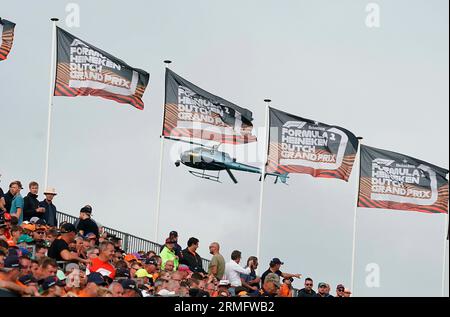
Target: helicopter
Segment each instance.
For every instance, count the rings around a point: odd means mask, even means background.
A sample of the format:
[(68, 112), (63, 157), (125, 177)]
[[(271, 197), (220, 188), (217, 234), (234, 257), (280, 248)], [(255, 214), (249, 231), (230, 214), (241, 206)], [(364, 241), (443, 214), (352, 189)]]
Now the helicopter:
[[(220, 171), (226, 171), (229, 176), (236, 185), (238, 182), (232, 171), (232, 170), (258, 174), (262, 174), (260, 168), (238, 162), (227, 153), (218, 150), (221, 144), (210, 147), (199, 143), (165, 137), (168, 139), (189, 143), (195, 145), (199, 145), (199, 147), (191, 149), (181, 153), (180, 160), (175, 161), (175, 166), (178, 167), (182, 164), (188, 167), (203, 171), (201, 172), (189, 170), (189, 173), (196, 177), (209, 180), (220, 183)], [(287, 184), (288, 174), (274, 173), (265, 173), (264, 179), (268, 175), (275, 177), (275, 185), (279, 181), (284, 184)], [(212, 175), (211, 172), (217, 172), (217, 175)]]

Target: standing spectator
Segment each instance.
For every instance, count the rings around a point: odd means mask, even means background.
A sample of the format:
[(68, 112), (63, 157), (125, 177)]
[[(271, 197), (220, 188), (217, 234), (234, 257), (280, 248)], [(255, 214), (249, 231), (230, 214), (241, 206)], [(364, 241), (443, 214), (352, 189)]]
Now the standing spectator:
[(187, 243), (188, 247), (189, 248), (187, 248), (181, 252), (181, 256), (180, 263), (181, 264), (187, 265), (192, 272), (202, 273), (203, 274), (207, 274), (204, 270), (202, 266), (202, 259), (196, 252), (199, 246), (199, 240), (196, 238), (190, 238)]
[(213, 275), (219, 281), (223, 279), (225, 272), (225, 261), (224, 257), (220, 254), (220, 247), (219, 243), (215, 242), (214, 242), (209, 246), (210, 254), (213, 255), (209, 265), (208, 272), (209, 275)]
[[(174, 245), (173, 249), (175, 253), (176, 256), (181, 257), (182, 248), (181, 247), (178, 243), (178, 232), (176, 231), (171, 231), (169, 235), (169, 239), (172, 241), (174, 241)], [(164, 245), (162, 245), (160, 250), (160, 254), (163, 251), (164, 247)]]
[(265, 271), (261, 277), (262, 284), (263, 282), (264, 284), (264, 280), (267, 275), (271, 273), (275, 273), (276, 274), (281, 278), (281, 277), (286, 278), (296, 278), (300, 279), (303, 275), (299, 274), (284, 273), (280, 271), (281, 266), (285, 264), (278, 258), (274, 258), (269, 264), (269, 268), (266, 272)]
[(292, 279), (294, 278), (284, 278), (283, 281), (283, 283), (280, 288), (279, 296), (282, 297), (289, 297), (289, 298), (293, 297), (293, 289), (292, 284), (294, 280)]
[(161, 270), (164, 270), (166, 265), (167, 261), (173, 261), (174, 265), (174, 269), (177, 270), (179, 264), (179, 260), (175, 253), (174, 247), (175, 245), (175, 241), (174, 241), (169, 238), (168, 238), (162, 252), (160, 254), (161, 260), (162, 258)]
[(310, 278), (306, 278), (305, 281), (304, 288), (299, 291), (298, 296), (299, 297), (317, 297), (315, 292), (313, 289), (313, 280)]
[(76, 253), (70, 252), (69, 245), (75, 240), (76, 234), (76, 230), (74, 226), (70, 223), (66, 223), (61, 226), (61, 236), (52, 243), (48, 251), (48, 256), (58, 261), (75, 261), (85, 263), (90, 263), (90, 260), (81, 259)]
[(39, 201), (37, 198), (38, 196), (39, 186), (37, 182), (31, 182), (29, 185), (29, 189), (30, 191), (24, 199), (24, 213), (23, 220), (26, 221), (30, 221), (33, 217), (37, 217), (42, 220), (45, 212), (45, 210), (43, 207), (39, 207)]
[[(232, 288), (241, 287), (242, 285), (240, 274), (250, 274), (252, 269), (253, 269), (254, 265), (253, 261), (250, 261), (250, 266), (245, 269), (239, 265), (241, 260), (241, 256), (242, 256), (240, 251), (234, 250), (231, 255), (231, 262), (226, 263), (225, 274), (225, 278), (229, 281)], [(230, 292), (234, 295), (232, 291)]]
[(259, 291), (259, 287), (261, 280), (256, 274), (256, 270), (259, 264), (258, 262), (258, 258), (253, 256), (252, 256), (248, 259), (246, 268), (250, 267), (250, 263), (253, 262), (253, 267), (250, 274), (241, 274), (241, 279), (243, 287), (245, 287), (249, 293), (253, 293), (254, 294), (258, 292)]
[(44, 200), (39, 203), (39, 207), (41, 207), (45, 208), (44, 217), (43, 217), (47, 224), (52, 227), (57, 227), (57, 218), (56, 220), (57, 209), (55, 205), (54, 206), (53, 201), (54, 197), (58, 194), (54, 188), (47, 188), (44, 192), (45, 198), (46, 196), (45, 200)]
[(343, 284), (339, 284), (338, 286), (337, 284), (336, 291), (336, 297), (346, 297), (344, 296), (345, 286)]
[(15, 194), (12, 193), (11, 188), (14, 183), (15, 185), (15, 182), (12, 182), (9, 186), (9, 191), (5, 194), (3, 196), (5, 202), (4, 205), (4, 209), (5, 209), (7, 213), (9, 213), (11, 208), (12, 202), (14, 198)]
[[(2, 212), (5, 213), (8, 211), (5, 206), (6, 203), (5, 200), (4, 196), (5, 194), (2, 188), (0, 186), (0, 215)], [(0, 177), (1, 179), (1, 175), (0, 173)]]
[(99, 237), (99, 229), (97, 223), (91, 219), (92, 209), (91, 205), (87, 205), (82, 208), (81, 207), (79, 219), (75, 225), (78, 232), (82, 234), (82, 235), (86, 235), (90, 233), (94, 234), (96, 239), (100, 238)]
[(114, 279), (116, 272), (115, 268), (111, 264), (114, 253), (114, 244), (109, 241), (105, 241), (100, 244), (99, 249), (100, 252), (97, 258), (92, 259), (92, 265), (88, 268), (90, 272), (95, 272), (99, 273), (104, 276), (108, 276), (109, 278)]
[(24, 202), (23, 198), (20, 193), (20, 192), (23, 188), (21, 182), (19, 181), (14, 181), (10, 186), (10, 191), (14, 196), (13, 200), (12, 201), (10, 210), (10, 214), (18, 219), (18, 225), (21, 225), (23, 221), (23, 214)]

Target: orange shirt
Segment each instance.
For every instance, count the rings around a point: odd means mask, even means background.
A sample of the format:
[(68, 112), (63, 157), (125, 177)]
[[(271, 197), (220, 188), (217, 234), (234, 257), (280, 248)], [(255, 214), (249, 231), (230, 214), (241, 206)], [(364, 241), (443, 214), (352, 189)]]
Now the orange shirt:
[(279, 295), (281, 297), (292, 297), (292, 291), (287, 284), (282, 284), (280, 288)]
[(89, 267), (89, 271), (92, 272), (97, 272), (105, 276), (105, 275), (113, 279), (115, 278), (116, 271), (114, 267), (108, 262), (104, 262), (99, 259), (101, 258), (95, 258), (93, 259), (92, 260), (92, 266)]

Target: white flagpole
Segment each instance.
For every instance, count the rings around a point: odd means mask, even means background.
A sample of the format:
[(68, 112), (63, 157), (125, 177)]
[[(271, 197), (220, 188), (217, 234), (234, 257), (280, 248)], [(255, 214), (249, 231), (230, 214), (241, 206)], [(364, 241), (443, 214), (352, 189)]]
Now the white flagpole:
[(356, 201), (354, 213), (353, 234), (352, 257), (351, 280), (351, 287), (350, 289), (354, 297), (355, 291), (354, 287), (355, 281), (355, 272), (356, 250), (356, 243), (357, 215), (358, 205), (359, 193), (360, 175), (361, 157), (360, 148), (362, 141), (363, 137), (358, 137), (359, 141), (359, 145), (356, 158), (356, 162), (355, 166), (357, 171), (356, 192), (357, 196)]
[[(160, 164), (158, 182), (157, 201), (157, 205), (155, 219), (155, 229), (154, 242), (158, 242), (159, 233), (160, 211), (161, 197), (162, 185), (163, 167), (164, 151), (165, 139), (163, 135), (161, 135), (160, 139)], [(168, 66), (173, 62), (169, 60), (165, 60), (164, 62), (166, 65), (166, 71), (168, 67)], [(164, 114), (165, 112), (163, 111), (162, 132), (164, 128)], [(165, 103), (163, 109), (164, 111), (165, 105)]]
[(57, 18), (52, 18), (52, 40), (51, 63), (50, 71), (49, 96), (48, 120), (47, 135), (47, 145), (46, 149), (45, 172), (45, 178), (44, 185), (46, 189), (48, 185), (49, 158), (50, 151), (51, 129), (51, 125), (52, 111), (54, 90), (55, 80), (54, 75), (55, 77), (56, 51), (56, 22), (60, 20)]
[[(447, 235), (444, 239), (444, 254), (443, 261), (442, 280), (442, 297), (445, 297), (445, 279), (446, 269), (448, 268), (447, 261), (447, 250), (448, 244)], [(448, 233), (449, 220), (449, 216), (448, 212), (446, 216), (445, 227), (445, 233), (449, 234)]]
[(270, 125), (269, 118), (269, 105), (271, 101), (270, 99), (265, 99), (266, 104), (265, 127), (265, 133), (263, 145), (264, 146), (263, 151), (263, 158), (261, 170), (261, 178), (260, 201), (259, 206), (258, 225), (257, 248), (257, 257), (260, 261), (261, 249), (261, 244), (262, 222), (263, 203), (264, 193), (264, 186), (265, 180), (266, 166), (268, 158), (269, 134)]

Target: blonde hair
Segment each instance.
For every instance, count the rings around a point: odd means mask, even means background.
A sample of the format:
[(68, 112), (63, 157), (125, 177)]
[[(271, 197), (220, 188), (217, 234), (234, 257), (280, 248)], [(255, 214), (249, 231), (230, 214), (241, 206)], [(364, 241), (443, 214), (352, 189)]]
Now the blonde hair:
[(99, 287), (97, 291), (97, 296), (100, 297), (112, 297), (112, 292), (108, 289), (104, 287)]

